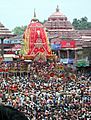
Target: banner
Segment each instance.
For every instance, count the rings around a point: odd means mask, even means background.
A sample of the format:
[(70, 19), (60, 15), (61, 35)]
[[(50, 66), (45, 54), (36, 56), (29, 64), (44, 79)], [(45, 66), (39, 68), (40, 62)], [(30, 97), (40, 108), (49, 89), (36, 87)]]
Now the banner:
[(60, 59), (60, 62), (66, 64), (68, 64), (68, 59), (66, 58), (64, 59)]
[(68, 58), (64, 58), (66, 59), (60, 59), (60, 63), (61, 62), (65, 64), (73, 64), (74, 60), (75, 59)]
[(76, 47), (76, 43), (75, 40), (68, 41), (64, 40), (60, 42), (62, 48), (75, 48)]
[(51, 45), (51, 49), (54, 50), (60, 50), (61, 46), (61, 44), (56, 44), (52, 43)]
[(19, 44), (15, 44), (15, 46), (11, 49), (14, 50), (21, 50), (21, 47), (23, 47)]
[(74, 62), (74, 59), (69, 58), (68, 61), (69, 65), (70, 64)]
[(89, 61), (85, 59), (79, 59), (81, 60), (77, 60), (76, 65), (78, 67), (84, 67), (89, 66)]

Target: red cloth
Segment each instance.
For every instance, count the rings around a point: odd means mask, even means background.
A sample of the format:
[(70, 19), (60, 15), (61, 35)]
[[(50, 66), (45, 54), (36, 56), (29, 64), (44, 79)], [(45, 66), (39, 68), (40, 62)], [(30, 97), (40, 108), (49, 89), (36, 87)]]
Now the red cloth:
[(12, 85), (11, 88), (11, 90), (16, 91), (17, 91), (17, 86), (16, 85)]
[(50, 72), (50, 77), (53, 77), (54, 75), (53, 71), (51, 74)]
[(68, 41), (64, 40), (60, 42), (62, 48), (75, 48), (76, 47), (75, 44), (76, 44), (74, 40)]
[(3, 70), (4, 69), (0, 68), (0, 72), (3, 72)]

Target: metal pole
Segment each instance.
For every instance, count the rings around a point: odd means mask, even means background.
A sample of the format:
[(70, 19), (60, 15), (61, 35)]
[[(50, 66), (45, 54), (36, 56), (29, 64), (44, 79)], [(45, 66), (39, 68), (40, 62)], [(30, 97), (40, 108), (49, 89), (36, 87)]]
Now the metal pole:
[(69, 50), (67, 48), (67, 57), (69, 60)]
[(4, 49), (3, 42), (4, 38), (1, 38), (1, 56), (4, 57)]
[(60, 62), (60, 56), (61, 58), (60, 51), (61, 50), (58, 50), (58, 54), (59, 60)]
[(75, 50), (75, 62), (77, 60), (77, 56), (76, 49)]

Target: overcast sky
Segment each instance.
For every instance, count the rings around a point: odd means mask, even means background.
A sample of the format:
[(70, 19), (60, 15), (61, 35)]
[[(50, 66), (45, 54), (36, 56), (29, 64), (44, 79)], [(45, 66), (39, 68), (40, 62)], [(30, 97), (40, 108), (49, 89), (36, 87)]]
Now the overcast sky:
[(26, 25), (29, 24), (30, 20), (32, 19), (33, 15), (34, 7), (36, 10), (37, 17), (40, 21), (44, 21), (43, 20), (48, 18), (51, 14), (55, 12), (56, 6), (59, 5), (60, 11), (63, 11), (61, 12), (69, 18), (67, 19), (71, 21), (75, 18), (81, 19), (79, 18), (86, 16), (88, 19), (88, 21), (91, 21), (91, 0), (0, 0), (0, 22), (4, 24), (5, 26), (11, 30), (15, 27), (18, 26)]

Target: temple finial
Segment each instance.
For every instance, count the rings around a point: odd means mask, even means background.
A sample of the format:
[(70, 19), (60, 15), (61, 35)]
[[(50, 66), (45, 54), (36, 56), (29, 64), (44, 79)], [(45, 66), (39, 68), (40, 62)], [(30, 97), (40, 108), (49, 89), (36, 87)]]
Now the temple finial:
[(34, 7), (34, 18), (36, 18), (36, 14), (35, 9)]
[(30, 21), (33, 22), (38, 21), (36, 22), (40, 21), (36, 18), (36, 13), (34, 8), (34, 15), (32, 20)]
[(57, 4), (56, 12), (59, 12), (59, 6)]

